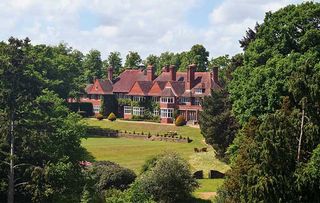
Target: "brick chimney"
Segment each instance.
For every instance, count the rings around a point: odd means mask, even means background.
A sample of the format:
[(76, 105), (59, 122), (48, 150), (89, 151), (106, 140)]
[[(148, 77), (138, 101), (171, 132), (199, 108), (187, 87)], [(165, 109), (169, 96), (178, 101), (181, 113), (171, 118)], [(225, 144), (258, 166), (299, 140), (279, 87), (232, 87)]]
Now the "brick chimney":
[(107, 70), (108, 74), (108, 78), (111, 82), (113, 78), (113, 67), (108, 67)]
[(172, 81), (176, 81), (176, 69), (175, 65), (171, 65), (169, 66), (170, 80)]
[(195, 78), (196, 65), (194, 64), (192, 64), (188, 66), (187, 71), (186, 89), (186, 90), (190, 90), (192, 89)]
[(170, 66), (166, 65), (162, 68), (162, 72), (169, 72), (169, 67)]
[(147, 80), (149, 81), (153, 81), (155, 78), (155, 73), (154, 66), (152, 65), (148, 65), (147, 68)]
[(212, 80), (217, 84), (219, 84), (218, 75), (218, 68), (216, 65), (214, 68), (213, 66), (212, 73)]

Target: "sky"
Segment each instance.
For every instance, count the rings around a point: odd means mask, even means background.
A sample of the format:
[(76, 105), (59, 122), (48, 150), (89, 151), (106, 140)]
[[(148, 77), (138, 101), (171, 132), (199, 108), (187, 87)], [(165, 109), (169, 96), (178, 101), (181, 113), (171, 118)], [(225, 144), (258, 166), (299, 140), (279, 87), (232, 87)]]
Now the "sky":
[(284, 6), (304, 2), (300, 0), (0, 0), (0, 41), (5, 41), (11, 36), (21, 38), (30, 37), (32, 44), (43, 44), (56, 45), (62, 42), (85, 53), (92, 49), (98, 49), (102, 54), (104, 60), (111, 51), (119, 51), (124, 59), (128, 51), (137, 51), (144, 58), (150, 54), (158, 55), (164, 51), (176, 52), (187, 51), (195, 44), (203, 44), (210, 53), (210, 57), (215, 57), (227, 54), (233, 55), (242, 51), (238, 42), (244, 35), (248, 27), (254, 27), (256, 22), (262, 22), (266, 12), (275, 11)]

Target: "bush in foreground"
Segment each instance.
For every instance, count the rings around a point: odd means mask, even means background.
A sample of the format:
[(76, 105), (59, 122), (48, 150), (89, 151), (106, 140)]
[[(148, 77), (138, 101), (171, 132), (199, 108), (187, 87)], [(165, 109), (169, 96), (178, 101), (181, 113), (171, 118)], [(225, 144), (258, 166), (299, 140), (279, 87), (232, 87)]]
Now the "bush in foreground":
[(98, 190), (98, 191), (102, 192), (108, 189), (113, 189), (111, 188), (123, 190), (128, 188), (130, 184), (134, 181), (136, 177), (135, 173), (131, 170), (123, 167), (115, 163), (108, 161), (100, 161), (93, 164), (93, 176), (94, 174), (96, 181), (97, 179), (96, 186)]
[(116, 119), (116, 117), (114, 113), (112, 113), (114, 112), (110, 113), (107, 119), (111, 121), (115, 121)]
[(192, 176), (190, 171), (190, 167), (187, 162), (176, 153), (167, 153), (159, 156), (153, 160), (147, 165), (151, 166), (150, 168), (146, 167), (146, 171), (139, 177), (131, 187), (132, 193), (132, 202), (139, 202), (141, 198), (141, 192), (143, 192), (143, 198), (151, 198), (157, 202), (165, 202), (167, 203), (183, 201), (188, 199), (191, 197), (191, 193), (198, 187), (198, 183), (196, 181)]
[(186, 124), (186, 122), (185, 118), (181, 115), (180, 115), (176, 118), (175, 123), (175, 125), (178, 126), (182, 126)]

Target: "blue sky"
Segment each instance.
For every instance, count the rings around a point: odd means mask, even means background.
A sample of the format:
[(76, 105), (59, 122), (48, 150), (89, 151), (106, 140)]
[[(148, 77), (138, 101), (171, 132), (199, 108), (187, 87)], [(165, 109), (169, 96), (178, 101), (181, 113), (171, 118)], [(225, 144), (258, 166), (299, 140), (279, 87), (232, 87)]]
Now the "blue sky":
[(193, 44), (203, 44), (210, 52), (210, 58), (226, 54), (233, 55), (241, 51), (238, 42), (242, 37), (248, 27), (253, 27), (256, 22), (262, 22), (266, 11), (275, 11), (282, 7), (291, 4), (301, 3), (301, 0), (46, 0), (1, 0), (0, 5), (0, 40), (6, 40), (11, 36), (22, 38), (29, 37), (34, 44), (44, 43), (54, 45), (63, 42), (85, 53), (92, 49), (100, 50), (104, 59), (112, 51), (120, 51), (123, 57), (130, 51), (138, 51), (142, 57), (152, 54), (159, 54), (165, 51), (178, 52), (189, 50)]

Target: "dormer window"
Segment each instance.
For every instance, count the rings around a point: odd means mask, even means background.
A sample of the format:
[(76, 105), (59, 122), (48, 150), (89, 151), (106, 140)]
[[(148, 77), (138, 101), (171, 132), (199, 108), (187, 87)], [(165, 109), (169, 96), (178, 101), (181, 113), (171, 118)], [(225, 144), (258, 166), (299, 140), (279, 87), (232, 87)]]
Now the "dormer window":
[(203, 93), (203, 89), (201, 88), (195, 88), (195, 94), (202, 94)]

